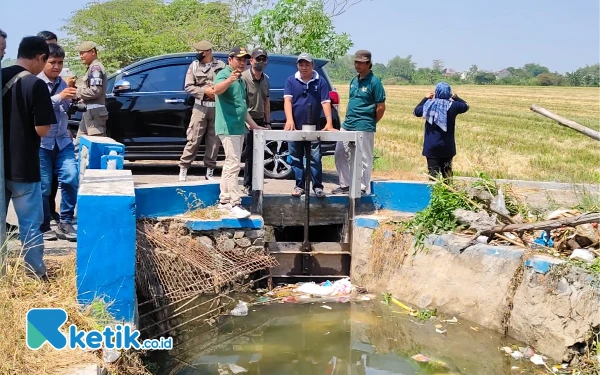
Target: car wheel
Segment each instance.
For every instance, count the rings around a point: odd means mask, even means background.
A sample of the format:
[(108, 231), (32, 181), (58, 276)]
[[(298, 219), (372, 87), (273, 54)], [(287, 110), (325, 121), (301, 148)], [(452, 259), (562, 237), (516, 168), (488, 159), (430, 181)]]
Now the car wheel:
[(265, 177), (275, 179), (290, 179), (293, 175), (293, 171), (288, 161), (289, 152), (287, 142), (283, 141), (267, 141), (265, 146), (264, 161), (264, 171)]

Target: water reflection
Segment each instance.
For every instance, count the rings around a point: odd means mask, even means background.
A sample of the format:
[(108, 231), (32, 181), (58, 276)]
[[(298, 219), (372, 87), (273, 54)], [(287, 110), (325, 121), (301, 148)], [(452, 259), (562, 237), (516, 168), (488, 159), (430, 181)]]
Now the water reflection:
[[(434, 322), (422, 323), (377, 302), (328, 304), (332, 310), (324, 309), (320, 303), (310, 304), (278, 304), (252, 308), (248, 317), (227, 317), (217, 328), (195, 335), (186, 334), (187, 339), (179, 344), (160, 361), (161, 369), (160, 374), (181, 375), (201, 374), (220, 375), (241, 373), (251, 375), (362, 375), (471, 374), (502, 375), (511, 373), (511, 366), (518, 365), (521, 371), (526, 370), (527, 363), (516, 363), (499, 352), (498, 347), (509, 343), (514, 345), (515, 340), (503, 340), (498, 334), (480, 329), (476, 333), (468, 323), (449, 326), (447, 335), (435, 333)], [(431, 359), (430, 363), (420, 363), (410, 358), (417, 354), (421, 354)]]

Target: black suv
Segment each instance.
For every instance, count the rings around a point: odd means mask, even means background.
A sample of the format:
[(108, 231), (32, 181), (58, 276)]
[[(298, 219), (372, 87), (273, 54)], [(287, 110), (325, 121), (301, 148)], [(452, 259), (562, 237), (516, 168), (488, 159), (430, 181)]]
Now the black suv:
[[(186, 142), (186, 132), (190, 119), (194, 98), (184, 90), (184, 82), (187, 69), (196, 57), (194, 53), (176, 53), (153, 57), (131, 64), (108, 77), (106, 104), (109, 114), (107, 130), (109, 136), (126, 146), (125, 160), (179, 160)], [(271, 129), (278, 130), (283, 129), (285, 124), (283, 93), (286, 80), (297, 71), (296, 56), (286, 55), (269, 55), (268, 65), (265, 72), (270, 78)], [(269, 178), (290, 178), (293, 174), (289, 162), (286, 142), (272, 141), (266, 145), (265, 156), (265, 176)], [(338, 112), (339, 98), (323, 68), (329, 60), (314, 59), (314, 69), (329, 82), (333, 122), (335, 128), (339, 129), (340, 123)], [(322, 155), (332, 155), (335, 147), (334, 141), (322, 144)], [(82, 114), (76, 113), (70, 120), (71, 129), (76, 130)], [(227, 63), (227, 53), (213, 52), (214, 57)], [(197, 159), (202, 160), (204, 153), (204, 140), (199, 149)], [(114, 85), (120, 81), (127, 81), (130, 87)], [(222, 147), (219, 153), (219, 160), (225, 158)], [(325, 119), (322, 113), (321, 126), (325, 125)], [(272, 154), (278, 154), (281, 158), (274, 158)]]

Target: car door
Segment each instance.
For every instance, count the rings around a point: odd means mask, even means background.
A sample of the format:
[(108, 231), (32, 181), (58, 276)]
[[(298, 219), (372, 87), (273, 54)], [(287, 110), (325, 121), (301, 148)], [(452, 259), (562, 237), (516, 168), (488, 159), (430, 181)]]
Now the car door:
[(122, 92), (116, 86), (113, 92), (115, 101), (109, 108), (110, 113), (109, 120), (112, 126), (114, 138), (120, 138), (129, 148), (129, 152), (154, 151), (158, 152), (165, 148), (171, 148), (174, 143), (185, 143), (185, 129), (189, 119), (190, 103), (190, 95), (183, 90), (185, 76), (188, 66), (184, 64), (173, 64), (136, 69), (136, 71), (123, 73), (116, 82), (128, 82), (128, 89)]

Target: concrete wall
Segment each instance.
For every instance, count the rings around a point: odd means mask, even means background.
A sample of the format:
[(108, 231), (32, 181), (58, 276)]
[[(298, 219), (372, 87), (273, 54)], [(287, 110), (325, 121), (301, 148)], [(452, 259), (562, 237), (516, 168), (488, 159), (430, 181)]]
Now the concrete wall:
[(87, 304), (96, 299), (101, 299), (110, 304), (108, 309), (118, 321), (135, 323), (137, 307), (135, 289), (135, 267), (136, 263), (135, 252), (136, 231), (135, 212), (135, 198), (131, 170), (111, 170), (87, 169), (81, 183), (78, 196), (78, 235), (76, 264), (78, 299), (80, 303)]
[[(592, 283), (591, 277), (576, 271), (552, 274), (551, 270), (564, 262), (555, 258), (535, 253), (525, 254), (523, 249), (512, 246), (496, 246), (485, 244), (466, 246), (469, 238), (454, 235), (432, 236), (427, 240), (427, 250), (417, 252), (413, 258), (413, 248), (401, 249), (390, 245), (398, 234), (392, 231), (384, 232), (377, 246), (373, 246), (372, 241), (376, 226), (372, 216), (356, 220), (351, 277), (355, 283), (369, 287), (371, 292), (389, 291), (397, 298), (419, 308), (434, 308), (450, 317), (454, 316), (502, 333), (507, 327), (509, 336), (534, 346), (539, 351), (556, 360), (570, 360), (573, 352), (568, 348), (576, 343), (585, 341), (585, 335), (591, 327), (600, 327), (600, 288)], [(408, 251), (402, 263), (396, 267), (373, 274), (374, 251), (383, 251), (388, 259), (396, 259), (399, 251)]]

